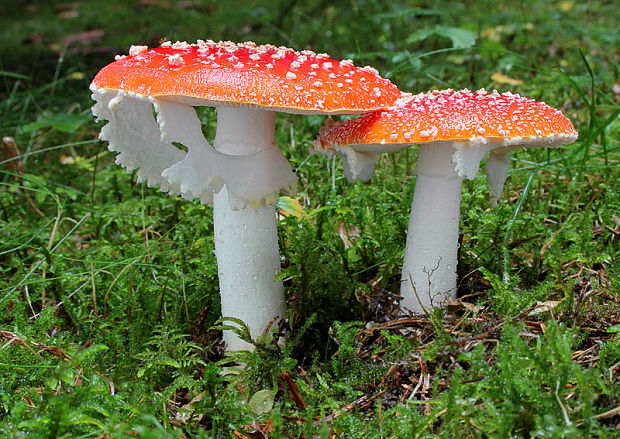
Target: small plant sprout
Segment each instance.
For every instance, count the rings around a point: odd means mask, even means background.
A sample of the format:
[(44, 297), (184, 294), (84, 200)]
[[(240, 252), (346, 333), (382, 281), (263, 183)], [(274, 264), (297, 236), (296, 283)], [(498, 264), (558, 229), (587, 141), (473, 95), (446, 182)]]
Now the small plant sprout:
[[(247, 42), (243, 43), (200, 41), (196, 44), (166, 42), (156, 49), (133, 45), (128, 56), (120, 56), (98, 73), (92, 83), (95, 117), (110, 121), (102, 129), (100, 138), (109, 142), (109, 149), (119, 153), (115, 161), (129, 171), (135, 170), (139, 181), (146, 181), (149, 186), (159, 185), (161, 190), (190, 200), (198, 198), (202, 203), (213, 203), (215, 249), (217, 258), (223, 316), (240, 319), (247, 324), (253, 337), (259, 336), (274, 317), (284, 317), (285, 311), (282, 282), (273, 282), (280, 266), (274, 205), (279, 191), (294, 188), (296, 178), (289, 163), (280, 152), (274, 134), (276, 112), (307, 114), (355, 114), (386, 108), (402, 95), (395, 86), (370, 67), (356, 68), (348, 60), (336, 61), (323, 54)], [(192, 106), (217, 106), (217, 126), (213, 149), (203, 136), (199, 120)], [(229, 351), (251, 348), (231, 331), (225, 331), (224, 336)], [(184, 145), (188, 151), (176, 147), (175, 142)]]
[[(460, 91), (442, 90), (417, 95), (386, 110), (371, 113), (323, 128), (313, 147), (314, 152), (331, 154), (335, 152), (346, 156), (345, 169), (349, 178), (368, 179), (372, 176), (378, 153), (396, 151), (414, 144), (420, 144), (416, 172), (417, 176), (414, 196), (412, 201), (401, 281), (402, 308), (419, 314), (431, 306), (439, 306), (448, 299), (456, 297), (456, 273), (461, 192), (463, 178), (474, 179), (481, 160), (486, 154), (486, 175), (494, 205), (499, 200), (509, 169), (509, 152), (516, 147), (558, 146), (574, 142), (578, 136), (571, 122), (559, 111), (545, 104), (510, 93), (488, 92), (482, 89), (474, 93), (466, 89)], [(352, 174), (346, 171), (351, 164), (365, 164)]]

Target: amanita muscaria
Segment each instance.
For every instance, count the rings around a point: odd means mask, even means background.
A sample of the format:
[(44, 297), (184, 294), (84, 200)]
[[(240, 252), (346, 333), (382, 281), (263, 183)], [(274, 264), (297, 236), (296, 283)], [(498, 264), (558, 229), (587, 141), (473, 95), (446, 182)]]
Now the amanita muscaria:
[(473, 92), (465, 89), (460, 91), (444, 90), (415, 95), (407, 102), (379, 111), (324, 127), (313, 146), (314, 152), (344, 154), (347, 163), (363, 163), (349, 178), (368, 179), (372, 176), (378, 153), (395, 151), (414, 144), (420, 145), (416, 170), (417, 177), (410, 215), (406, 247), (401, 279), (402, 308), (418, 313), (431, 306), (438, 306), (447, 299), (456, 297), (456, 274), (461, 192), (463, 178), (474, 179), (481, 160), (487, 154), (485, 169), (494, 204), (499, 199), (508, 173), (510, 150), (519, 147), (558, 146), (574, 142), (578, 136), (571, 122), (559, 111), (545, 104), (510, 93), (488, 92), (484, 90)]
[[(92, 112), (100, 119), (110, 120), (102, 129), (100, 139), (109, 141), (109, 149), (119, 153), (115, 161), (130, 171), (136, 169), (137, 178), (151, 186), (158, 185), (162, 191), (207, 203), (213, 201), (214, 233), (223, 316), (239, 318), (248, 325), (253, 336), (258, 336), (275, 316), (284, 317), (285, 312), (282, 283), (273, 281), (280, 268), (274, 204), (278, 191), (293, 186), (296, 178), (287, 160), (282, 156), (274, 137), (275, 116), (278, 111), (303, 114), (356, 114), (388, 107), (401, 97), (399, 90), (370, 67), (358, 68), (349, 60), (337, 61), (324, 54), (246, 42), (241, 43), (200, 41), (196, 44), (166, 42), (156, 49), (133, 45), (128, 56), (121, 56), (98, 72), (91, 85), (95, 104)], [(213, 149), (203, 136), (199, 120), (192, 106), (217, 106), (217, 127)], [(224, 338), (230, 351), (249, 347), (231, 332), (225, 331)], [(186, 145), (188, 152), (175, 147), (173, 141)], [(153, 116), (152, 105), (158, 114)]]

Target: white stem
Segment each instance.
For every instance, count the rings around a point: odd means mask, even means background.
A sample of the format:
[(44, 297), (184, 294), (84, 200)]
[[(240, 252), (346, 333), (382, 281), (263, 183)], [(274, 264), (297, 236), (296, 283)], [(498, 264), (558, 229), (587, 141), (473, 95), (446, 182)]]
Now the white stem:
[[(227, 190), (225, 186), (213, 199), (214, 235), (220, 287), (222, 316), (239, 318), (247, 324), (253, 338), (261, 335), (266, 326), (275, 316), (284, 317), (285, 311), (282, 282), (273, 280), (280, 269), (280, 265), (275, 208), (271, 206), (260, 206), (255, 209), (249, 206), (238, 210), (232, 210)], [(214, 145), (219, 152), (232, 155), (249, 155), (268, 148), (278, 148), (274, 138), (275, 112), (227, 107), (218, 108), (217, 130)], [(228, 351), (251, 349), (251, 345), (242, 341), (231, 331), (224, 331), (224, 338)]]
[[(456, 274), (462, 177), (457, 174), (452, 160), (455, 149), (451, 143), (436, 143), (420, 145), (416, 171), (417, 179), (411, 209), (401, 282), (402, 308), (418, 314), (438, 306), (447, 299), (456, 297)], [(411, 283), (415, 286), (415, 293)]]

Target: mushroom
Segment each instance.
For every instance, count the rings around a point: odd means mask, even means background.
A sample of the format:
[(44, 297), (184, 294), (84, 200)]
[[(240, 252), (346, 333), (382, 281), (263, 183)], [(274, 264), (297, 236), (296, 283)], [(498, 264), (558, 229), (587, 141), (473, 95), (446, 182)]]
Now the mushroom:
[(324, 128), (313, 145), (313, 152), (330, 154), (339, 153), (345, 156), (348, 169), (357, 166), (350, 178), (368, 179), (372, 176), (378, 153), (396, 151), (414, 144), (420, 144), (416, 170), (417, 178), (411, 208), (401, 281), (402, 307), (416, 313), (421, 313), (429, 307), (440, 305), (448, 299), (456, 297), (456, 276), (461, 190), (463, 178), (474, 179), (481, 160), (487, 153), (486, 172), (493, 204), (500, 198), (509, 167), (509, 152), (515, 147), (557, 146), (574, 142), (578, 136), (571, 122), (559, 111), (545, 104), (510, 93), (487, 92), (483, 89), (473, 92), (466, 89), (460, 91), (442, 90), (416, 95), (386, 110), (366, 114), (355, 119), (340, 122)]
[[(336, 61), (323, 54), (247, 42), (243, 43), (200, 41), (196, 44), (164, 42), (160, 47), (132, 46), (128, 56), (121, 56), (98, 72), (92, 83), (95, 117), (110, 121), (101, 131), (100, 138), (109, 142), (109, 149), (119, 153), (115, 161), (129, 171), (136, 169), (138, 181), (146, 181), (149, 186), (159, 185), (162, 191), (191, 200), (197, 198), (203, 203), (213, 202), (214, 236), (220, 286), (222, 315), (243, 320), (248, 326), (253, 337), (258, 336), (275, 316), (284, 317), (285, 311), (282, 281), (273, 281), (280, 269), (275, 210), (276, 192), (295, 186), (296, 178), (288, 161), (282, 155), (274, 138), (275, 116), (278, 111), (303, 114), (356, 114), (388, 107), (401, 95), (397, 88), (371, 67), (357, 68), (350, 60)], [(192, 106), (217, 106), (217, 126), (213, 149), (202, 134), (200, 122)], [(224, 331), (228, 351), (251, 348), (231, 331)], [(176, 147), (180, 142), (187, 150)], [(153, 105), (158, 117), (153, 116)]]

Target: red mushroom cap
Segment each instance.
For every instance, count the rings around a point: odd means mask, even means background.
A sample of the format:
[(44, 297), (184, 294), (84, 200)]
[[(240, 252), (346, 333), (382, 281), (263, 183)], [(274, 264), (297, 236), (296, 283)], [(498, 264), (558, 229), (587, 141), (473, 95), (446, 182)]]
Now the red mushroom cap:
[(412, 144), (436, 141), (495, 139), (507, 141), (511, 144), (518, 144), (521, 139), (527, 145), (562, 144), (570, 143), (576, 139), (577, 133), (572, 124), (561, 112), (544, 103), (509, 93), (488, 92), (483, 89), (473, 92), (466, 90), (456, 91), (450, 90), (436, 90), (414, 96), (404, 104), (364, 115), (357, 118), (336, 123), (330, 128), (323, 129), (313, 148), (317, 150), (327, 149), (331, 146), (362, 145), (369, 144)]
[(393, 104), (402, 94), (390, 81), (380, 77), (376, 70), (370, 67), (357, 68), (349, 60), (337, 61), (330, 58), (325, 54), (317, 54), (311, 51), (298, 52), (288, 48), (265, 45), (259, 46), (251, 42), (237, 44), (230, 42), (200, 41), (196, 44), (167, 42), (154, 49), (132, 46), (129, 56), (121, 57), (98, 72), (92, 83), (93, 87), (135, 93), (146, 96), (161, 97), (194, 105), (229, 106), (245, 105), (296, 113), (360, 113), (385, 108)]

